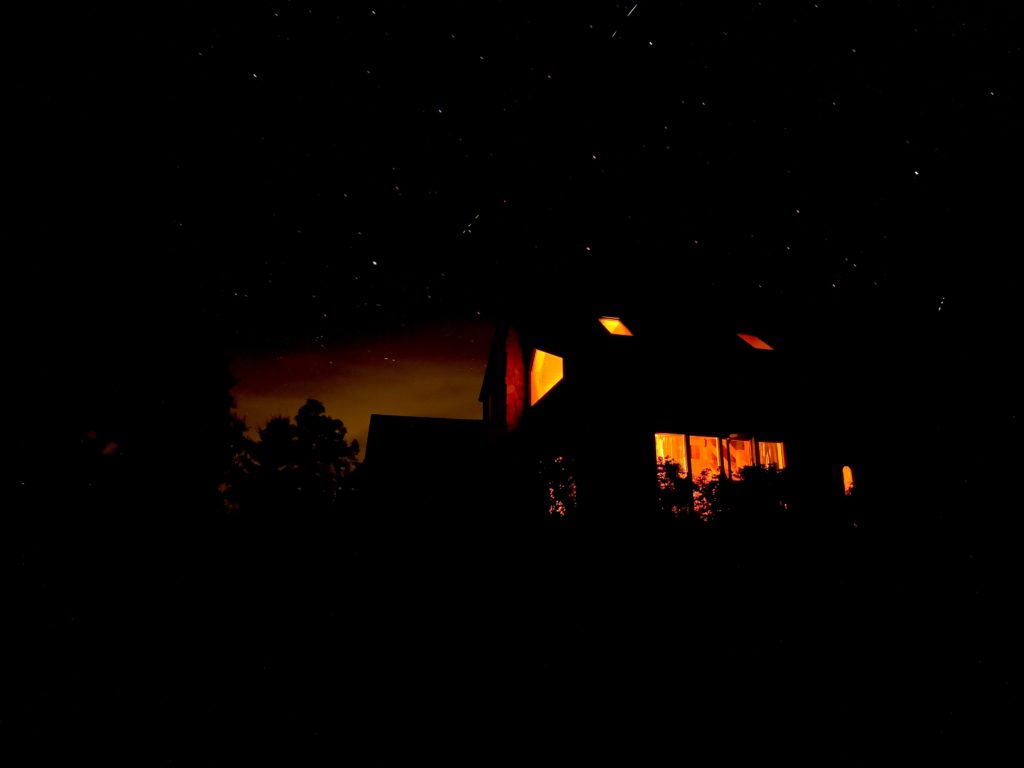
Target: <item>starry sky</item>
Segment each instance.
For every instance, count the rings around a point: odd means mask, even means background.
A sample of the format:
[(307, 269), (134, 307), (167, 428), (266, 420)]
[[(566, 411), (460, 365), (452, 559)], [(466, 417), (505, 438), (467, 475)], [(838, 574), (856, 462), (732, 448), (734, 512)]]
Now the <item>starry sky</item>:
[[(361, 436), (366, 409), (472, 417), (491, 323), (508, 304), (570, 295), (647, 297), (668, 306), (690, 292), (786, 314), (792, 332), (827, 319), (889, 341), (927, 337), (990, 380), (1006, 372), (985, 362), (1012, 343), (1017, 326), (1021, 148), (1022, 12), (1011, 3), (827, 2), (326, 3), (278, 0), (240, 4), (184, 2), (126, 9), (83, 7), (57, 19), (33, 9), (17, 11), (6, 57), (12, 125), (7, 176), (18, 193), (12, 206), (9, 321), (31, 330), (16, 344), (57, 376), (105, 362), (159, 357), (168, 346), (180, 361), (193, 343), (216, 347), (231, 358), (240, 410), (254, 426), (276, 411), (293, 414), (305, 396), (319, 396)], [(53, 364), (53, 326), (60, 326), (61, 364)]]

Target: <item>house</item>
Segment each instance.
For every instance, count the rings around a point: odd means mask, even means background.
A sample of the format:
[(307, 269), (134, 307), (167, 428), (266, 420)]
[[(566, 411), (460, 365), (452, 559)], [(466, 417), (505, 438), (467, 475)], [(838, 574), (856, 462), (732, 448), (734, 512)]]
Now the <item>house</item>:
[(487, 431), (504, 434), (548, 481), (551, 514), (564, 515), (575, 509), (582, 518), (640, 519), (657, 514), (659, 464), (698, 484), (710, 479), (741, 483), (744, 467), (758, 466), (784, 470), (809, 501), (832, 502), (853, 492), (853, 446), (843, 444), (842, 410), (821, 405), (813, 358), (792, 356), (781, 338), (734, 319), (725, 309), (671, 307), (669, 312), (627, 310), (606, 314), (577, 305), (535, 307), (497, 325), (480, 396)]
[(496, 324), (480, 395), (482, 421), (372, 415), (367, 445), (364, 475), (380, 502), (420, 521), (491, 518), (513, 519), (532, 510), (590, 521), (641, 521), (664, 516), (665, 479), (699, 488), (709, 480), (740, 484), (748, 466), (782, 470), (804, 509), (831, 509), (858, 488), (873, 443), (856, 427), (867, 405), (855, 403), (857, 389), (843, 390), (843, 350), (789, 349), (784, 337), (765, 322), (711, 306), (605, 310), (577, 302), (546, 302), (510, 313)]

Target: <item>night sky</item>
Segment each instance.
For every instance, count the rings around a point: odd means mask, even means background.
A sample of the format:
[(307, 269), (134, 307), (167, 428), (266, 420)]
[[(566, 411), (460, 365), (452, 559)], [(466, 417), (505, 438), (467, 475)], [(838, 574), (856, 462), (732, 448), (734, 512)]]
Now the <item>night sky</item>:
[[(376, 758), (503, 754), (607, 757), (617, 739), (629, 765), (710, 745), (721, 765), (733, 750), (812, 755), (816, 738), (831, 743), (811, 764), (998, 764), (1018, 749), (1021, 633), (1010, 606), (1020, 602), (1020, 356), (1024, 2), (299, 2), (240, 2), (21, 4), (3, 14), (3, 284), (6, 455), (0, 523), (5, 642), (3, 733), (24, 736), (39, 764), (76, 764), (93, 744), (104, 754), (145, 745), (129, 765), (260, 765), (280, 738), (278, 765), (322, 764), (305, 752)], [(237, 439), (229, 395), (252, 429), (317, 397), (363, 443), (370, 412), (479, 418), (478, 394), (494, 324), (509, 312), (554, 304), (630, 319), (623, 307), (651, 307), (680, 333), (670, 352), (707, 393), (721, 374), (700, 342), (704, 324), (736, 322), (829, 383), (798, 404), (815, 428), (845, 414), (881, 469), (877, 495), (842, 497), (843, 514), (768, 517), (665, 536), (627, 514), (600, 535), (518, 507), (542, 478), (514, 438), (460, 462), (425, 437), (400, 461), (317, 496), (331, 472), (297, 474)], [(609, 472), (630, 452), (606, 412), (604, 423)], [(56, 748), (76, 750), (72, 760), (44, 757)]]
[[(70, 17), (26, 11), (9, 26), (7, 177), (13, 226), (6, 228), (10, 322), (17, 350), (63, 402), (105, 375), (145, 399), (196, 349), (229, 356), (250, 425), (301, 405), (304, 381), (359, 433), (366, 410), (472, 416), (491, 324), (508, 305), (578, 298), (678, 303), (680, 327), (687, 327), (686, 298), (699, 295), (786, 319), (783, 331), (842, 327), (897, 346), (925, 340), (990, 381), (1006, 379), (1000, 360), (1017, 331), (1022, 47), (1021, 11), (1006, 3), (557, 3), (176, 3), (138, 10), (76, 9)], [(323, 369), (339, 364), (351, 374), (325, 385)], [(368, 404), (364, 395), (385, 383), (391, 395)], [(469, 394), (468, 405), (448, 407), (454, 391)]]

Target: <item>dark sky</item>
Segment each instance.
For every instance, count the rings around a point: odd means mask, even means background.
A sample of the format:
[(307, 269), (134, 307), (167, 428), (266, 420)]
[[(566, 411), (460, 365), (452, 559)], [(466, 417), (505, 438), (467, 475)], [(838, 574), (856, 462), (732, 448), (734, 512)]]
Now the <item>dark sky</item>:
[(37, 9), (12, 16), (7, 47), (7, 178), (14, 193), (7, 230), (11, 319), (33, 367), (130, 370), (129, 360), (148, 360), (140, 385), (159, 377), (165, 347), (181, 360), (196, 343), (248, 361), (353, 348), (367, 338), (407, 338), (433, 326), (479, 334), (510, 299), (545, 300), (568, 294), (674, 303), (695, 292), (786, 314), (793, 328), (827, 319), (881, 337), (929, 338), (971, 366), (1012, 345), (1017, 326), (1024, 30), (1016, 4), (876, 2), (851, 3), (327, 3), (284, 2), (145, 4), (146, 8)]

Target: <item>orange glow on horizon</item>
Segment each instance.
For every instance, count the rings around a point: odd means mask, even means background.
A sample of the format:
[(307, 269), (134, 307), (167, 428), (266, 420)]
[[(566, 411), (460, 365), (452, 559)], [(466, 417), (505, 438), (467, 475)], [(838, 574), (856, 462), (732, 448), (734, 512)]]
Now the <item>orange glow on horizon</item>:
[(599, 321), (611, 335), (633, 336), (632, 333), (618, 317), (603, 316), (598, 318)]
[(773, 350), (773, 347), (769, 345), (758, 337), (750, 334), (739, 333), (738, 336), (753, 348), (763, 350)]
[(563, 358), (535, 348), (531, 366), (530, 379), (530, 402), (533, 406), (563, 378)]
[[(270, 419), (279, 415), (294, 416), (298, 408), (310, 397), (322, 401), (330, 416), (341, 419), (349, 431), (347, 437), (358, 441), (365, 449), (371, 413), (444, 418), (480, 419), (478, 396), (488, 357), (489, 344), (494, 332), (493, 326), (482, 323), (434, 324), (418, 328), (325, 342), (325, 348), (294, 347), (280, 354), (250, 353), (237, 355), (230, 363), (230, 373), (238, 382), (232, 389), (236, 415), (245, 419), (252, 435)], [(524, 403), (526, 397), (524, 380), (522, 396)]]

